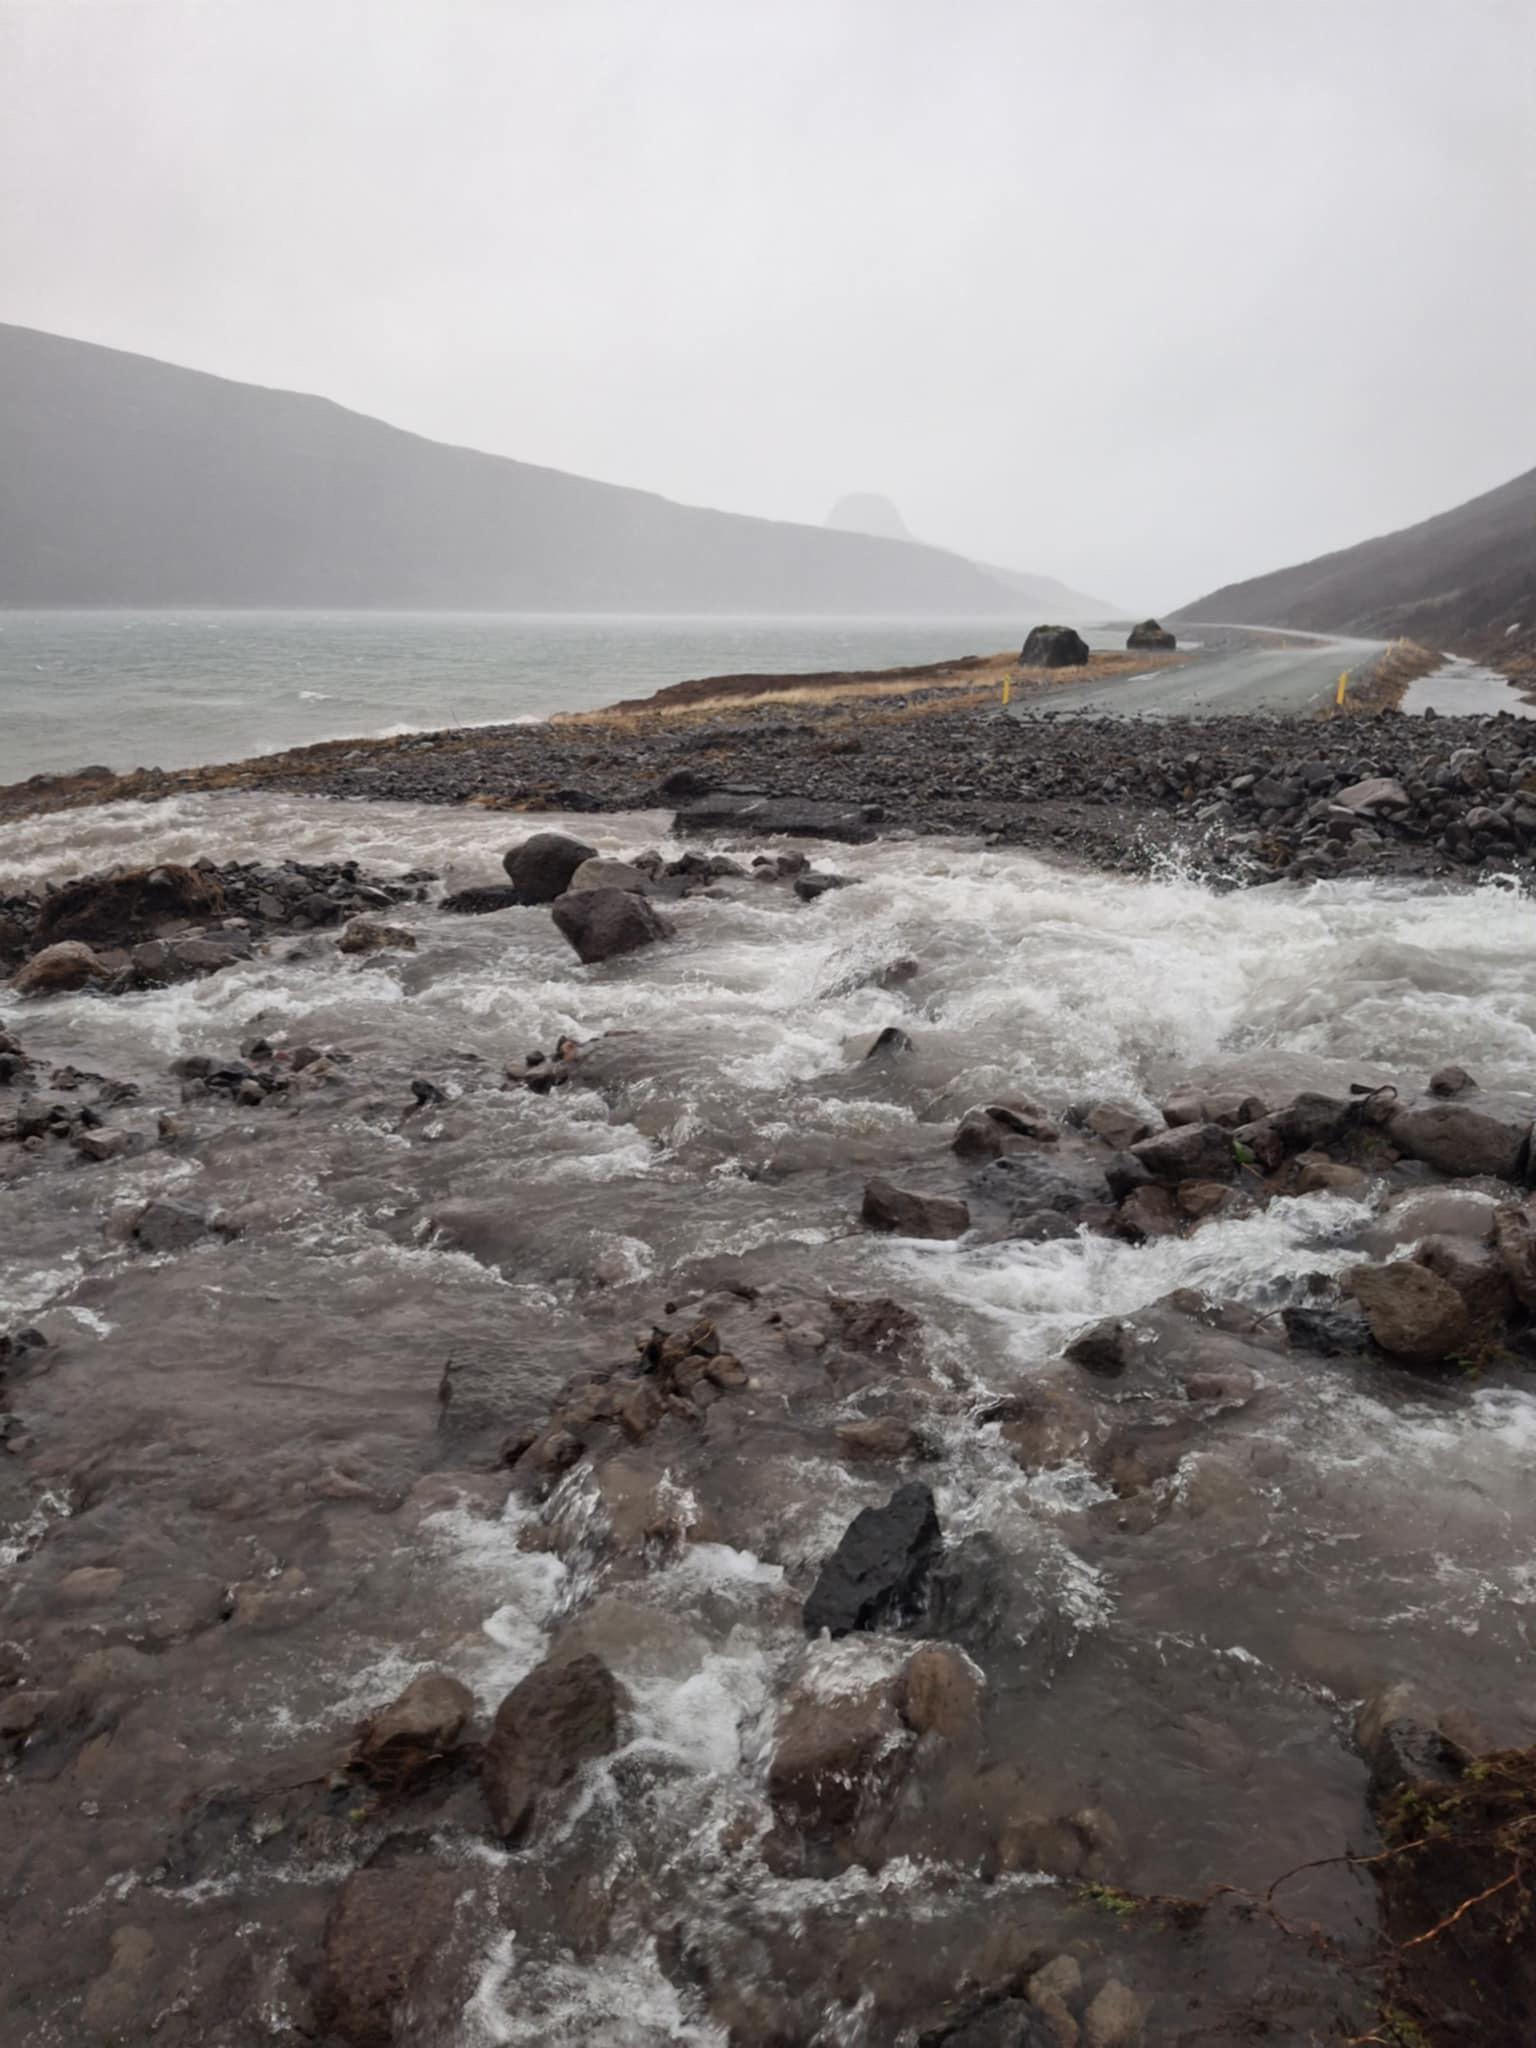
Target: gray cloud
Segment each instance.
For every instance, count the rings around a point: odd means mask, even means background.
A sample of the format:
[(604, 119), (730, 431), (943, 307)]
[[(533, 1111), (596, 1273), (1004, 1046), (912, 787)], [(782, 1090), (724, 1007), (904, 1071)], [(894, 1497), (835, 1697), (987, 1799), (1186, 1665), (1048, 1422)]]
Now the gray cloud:
[(0, 316), (263, 382), (314, 390), (416, 430), (730, 509), (817, 520), (845, 490), (884, 491), (923, 537), (1158, 606), (1439, 510), (1536, 462), (1529, 354), (1536, 325), (1536, 10), (1523, 0), (921, 0), (22, 0), (0, 0)]

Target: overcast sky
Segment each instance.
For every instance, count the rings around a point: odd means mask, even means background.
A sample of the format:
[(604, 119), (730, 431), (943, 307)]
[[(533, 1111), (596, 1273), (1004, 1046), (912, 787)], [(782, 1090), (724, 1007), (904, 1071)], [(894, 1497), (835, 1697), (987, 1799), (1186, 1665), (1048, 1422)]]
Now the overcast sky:
[(0, 0), (0, 317), (274, 385), (312, 390), (421, 432), (727, 509), (815, 521), (847, 490), (889, 494), (918, 535), (1141, 606), (1159, 606), (1432, 513), (1536, 464), (1536, 0)]

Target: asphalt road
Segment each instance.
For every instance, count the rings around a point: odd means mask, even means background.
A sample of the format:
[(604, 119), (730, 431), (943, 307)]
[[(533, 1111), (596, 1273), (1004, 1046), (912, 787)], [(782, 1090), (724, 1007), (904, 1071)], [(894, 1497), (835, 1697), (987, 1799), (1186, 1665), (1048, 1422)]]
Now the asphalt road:
[(1022, 718), (1044, 712), (1136, 716), (1223, 716), (1259, 712), (1307, 717), (1333, 702), (1340, 672), (1363, 668), (1381, 652), (1386, 642), (1289, 632), (1283, 638), (1262, 629), (1180, 622), (1177, 629), (1182, 644), (1201, 643), (1186, 664), (1120, 680), (1058, 685), (1039, 695), (1021, 698), (1015, 709)]

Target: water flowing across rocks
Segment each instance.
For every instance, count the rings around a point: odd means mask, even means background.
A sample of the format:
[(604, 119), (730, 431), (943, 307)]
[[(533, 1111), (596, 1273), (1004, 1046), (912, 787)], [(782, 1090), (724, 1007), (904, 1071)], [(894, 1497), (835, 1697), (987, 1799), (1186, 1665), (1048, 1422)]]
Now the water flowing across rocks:
[[(0, 887), (32, 944), (43, 883), (88, 873), (216, 877), (224, 900), (178, 906), (228, 958), (134, 956), (72, 991), (0, 994), (1, 1879), (10, 1909), (0, 2028), (11, 2042), (562, 2044), (583, 2048), (1310, 2042), (1362, 2036), (1420, 1994), (1378, 1964), (1427, 1902), (1356, 1861), (1396, 1839), (1427, 1784), (1500, 1789), (1475, 1760), (1531, 1743), (1532, 1155), (1536, 1021), (1528, 900), (1512, 885), (1333, 878), (1218, 894), (1171, 865), (1145, 879), (1065, 869), (966, 837), (785, 842), (722, 826), (680, 855), (668, 812), (543, 817), (663, 929), (590, 965), (552, 912), (582, 879), (570, 864), (535, 902), (493, 813), (256, 792), (77, 810), (6, 827)], [(1471, 2038), (1513, 2043), (1519, 1990), (1488, 1970)]]

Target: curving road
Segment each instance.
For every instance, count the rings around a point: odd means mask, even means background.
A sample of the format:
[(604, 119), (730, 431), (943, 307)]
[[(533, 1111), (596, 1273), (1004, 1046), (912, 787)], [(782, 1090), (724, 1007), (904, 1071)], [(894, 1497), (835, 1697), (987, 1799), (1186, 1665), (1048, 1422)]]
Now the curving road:
[(1060, 685), (1011, 706), (1020, 717), (1052, 713), (1104, 715), (1200, 717), (1255, 713), (1310, 716), (1332, 704), (1340, 672), (1361, 669), (1381, 653), (1387, 642), (1345, 637), (1181, 621), (1176, 630), (1192, 658), (1179, 666), (1115, 681)]

